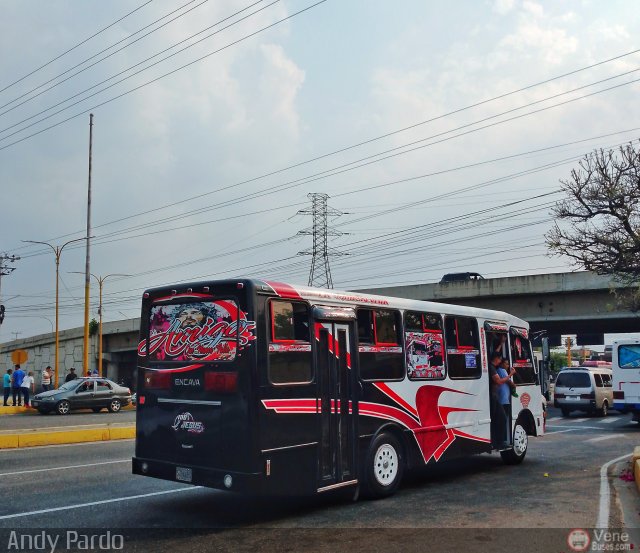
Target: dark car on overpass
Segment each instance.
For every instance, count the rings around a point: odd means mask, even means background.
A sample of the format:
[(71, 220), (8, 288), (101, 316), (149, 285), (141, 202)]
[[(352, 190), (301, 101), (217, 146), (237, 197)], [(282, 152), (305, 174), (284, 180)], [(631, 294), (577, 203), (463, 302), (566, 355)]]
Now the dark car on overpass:
[(472, 272), (464, 272), (460, 273), (449, 273), (444, 275), (439, 283), (461, 282), (466, 281), (471, 281), (482, 280), (485, 278), (478, 273)]
[(111, 412), (119, 412), (122, 407), (131, 403), (131, 390), (105, 378), (85, 377), (75, 379), (65, 383), (57, 389), (40, 393), (34, 396), (31, 405), (44, 415), (55, 410), (58, 414), (64, 415), (75, 409), (91, 409), (96, 413), (106, 408)]

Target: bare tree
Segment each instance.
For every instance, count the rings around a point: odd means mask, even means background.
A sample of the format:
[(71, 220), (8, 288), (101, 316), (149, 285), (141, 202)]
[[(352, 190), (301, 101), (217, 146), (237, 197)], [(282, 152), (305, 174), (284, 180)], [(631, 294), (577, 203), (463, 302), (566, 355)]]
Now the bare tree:
[(577, 266), (601, 274), (611, 275), (618, 281), (636, 290), (625, 294), (619, 299), (634, 310), (640, 308), (640, 295), (637, 288), (640, 283), (640, 152), (632, 142), (616, 150), (596, 150), (582, 159), (577, 169), (572, 170), (570, 179), (561, 181), (562, 189), (566, 194), (565, 198), (557, 203), (552, 212), (556, 219), (554, 226), (545, 236), (547, 245), (554, 253), (570, 257)]

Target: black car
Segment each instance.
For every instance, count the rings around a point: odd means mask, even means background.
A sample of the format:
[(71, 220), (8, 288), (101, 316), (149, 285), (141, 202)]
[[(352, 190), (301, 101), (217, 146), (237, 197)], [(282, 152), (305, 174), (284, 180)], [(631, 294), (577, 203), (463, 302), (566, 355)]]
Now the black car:
[(483, 280), (485, 278), (478, 273), (472, 272), (465, 272), (461, 273), (449, 273), (444, 275), (441, 280), (440, 283), (471, 281)]
[(95, 412), (98, 412), (105, 407), (111, 412), (118, 412), (122, 407), (131, 403), (131, 392), (128, 388), (121, 386), (105, 378), (86, 377), (75, 379), (65, 383), (57, 389), (40, 393), (34, 396), (31, 403), (42, 415), (54, 411), (62, 415), (68, 414), (72, 409), (91, 409)]

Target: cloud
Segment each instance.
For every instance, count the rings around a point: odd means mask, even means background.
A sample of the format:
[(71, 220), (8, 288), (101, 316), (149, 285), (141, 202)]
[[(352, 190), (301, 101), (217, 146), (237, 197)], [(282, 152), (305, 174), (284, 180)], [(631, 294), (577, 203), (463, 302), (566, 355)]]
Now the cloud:
[(493, 5), (492, 10), (500, 15), (505, 15), (513, 10), (515, 4), (515, 0), (495, 0)]

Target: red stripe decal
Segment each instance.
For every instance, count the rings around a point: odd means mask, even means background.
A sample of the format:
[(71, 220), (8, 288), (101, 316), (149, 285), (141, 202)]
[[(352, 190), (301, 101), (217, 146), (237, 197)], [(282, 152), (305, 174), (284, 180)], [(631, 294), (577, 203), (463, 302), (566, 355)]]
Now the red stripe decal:
[(272, 288), (277, 295), (283, 298), (294, 299), (302, 299), (299, 293), (295, 288), (288, 284), (278, 282), (266, 281), (266, 285), (267, 284), (272, 287)]

